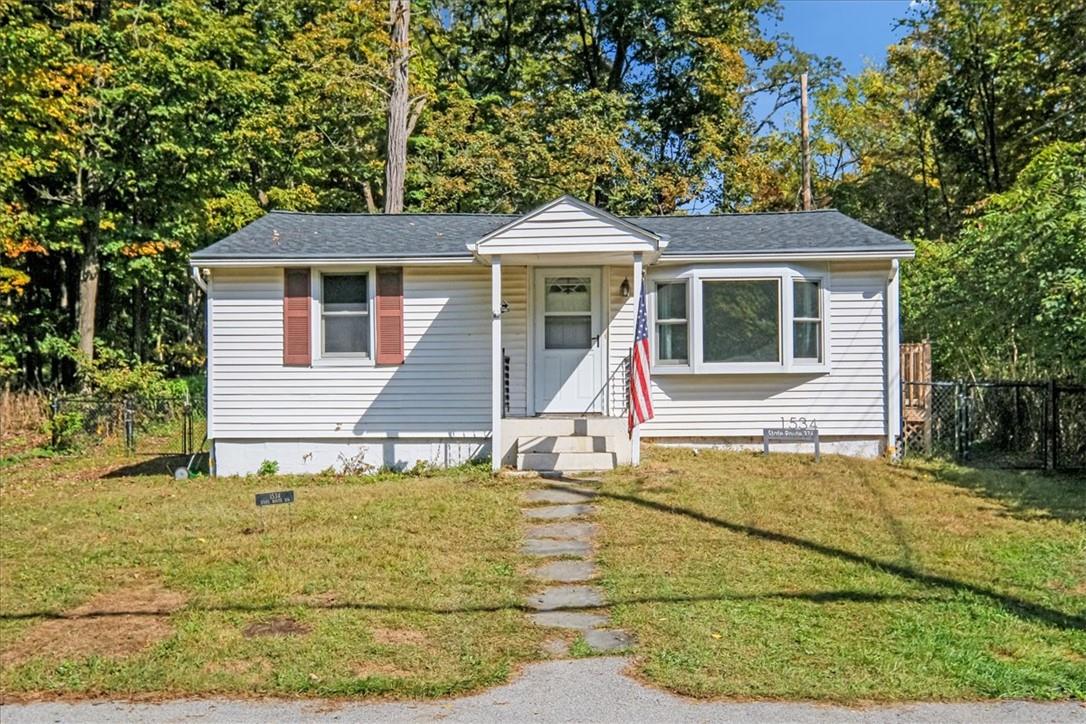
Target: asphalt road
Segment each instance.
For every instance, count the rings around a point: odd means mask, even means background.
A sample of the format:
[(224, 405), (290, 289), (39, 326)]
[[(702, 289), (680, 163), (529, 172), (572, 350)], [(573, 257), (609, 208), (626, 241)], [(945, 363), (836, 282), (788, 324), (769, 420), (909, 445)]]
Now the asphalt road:
[(1027, 702), (924, 704), (853, 708), (804, 703), (765, 703), (694, 702), (643, 686), (622, 673), (629, 661), (618, 657), (556, 661), (531, 665), (514, 682), (474, 696), (434, 702), (372, 703), (349, 703), (303, 700), (180, 700), (157, 704), (105, 702), (60, 703), (40, 702), (0, 707), (0, 720), (5, 724), (22, 724), (26, 722), (230, 722), (260, 724), (275, 722), (523, 722), (792, 722), (800, 723), (907, 722), (942, 724), (985, 722), (1021, 722), (1025, 724), (1086, 722), (1086, 704), (1072, 702), (1047, 704)]

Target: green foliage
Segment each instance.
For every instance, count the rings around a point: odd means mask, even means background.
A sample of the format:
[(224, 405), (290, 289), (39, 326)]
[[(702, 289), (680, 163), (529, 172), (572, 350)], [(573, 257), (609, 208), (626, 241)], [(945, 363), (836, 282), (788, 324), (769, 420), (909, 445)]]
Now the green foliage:
[(933, 354), (941, 374), (983, 377), (1071, 377), (1086, 381), (1086, 144), (1056, 143), (1043, 150), (1026, 166), (1009, 192), (991, 196), (979, 207), (977, 216), (969, 221), (959, 237), (949, 242), (920, 242), (916, 261), (905, 266), (903, 293), (907, 336), (934, 339)]
[(273, 476), (278, 474), (279, 470), (279, 463), (274, 460), (263, 460), (258, 469), (257, 474), (261, 476)]
[[(1054, 142), (1084, 140), (1086, 80), (1081, 61), (1082, 13), (1061, 0), (953, 0), (914, 4), (903, 19), (908, 35), (889, 50), (886, 64), (842, 80), (838, 61), (811, 55), (766, 30), (779, 8), (775, 0), (613, 0), (604, 4), (441, 0), (416, 4), (412, 17), (411, 108), (406, 204), (411, 211), (520, 212), (565, 192), (620, 213), (675, 213), (686, 209), (796, 209), (800, 174), (795, 117), (799, 73), (808, 71), (814, 101), (813, 142), (816, 204), (833, 205), (891, 234), (937, 240), (953, 238), (985, 197), (1006, 191), (1039, 150)], [(274, 209), (361, 211), (381, 207), (388, 58), (387, 6), (356, 0), (240, 0), (212, 3), (183, 0), (0, 0), (0, 329), (0, 380), (15, 384), (72, 386), (90, 381), (116, 391), (138, 391), (157, 385), (150, 362), (169, 376), (191, 375), (203, 366), (203, 298), (187, 274), (186, 255)], [(77, 322), (91, 288), (97, 290), (96, 346), (80, 339)], [(1075, 277), (1051, 280), (1064, 296), (1044, 301), (1047, 317), (1057, 319), (1077, 293)], [(91, 369), (51, 341), (56, 338), (104, 356), (115, 350), (103, 369)]]
[(81, 438), (86, 426), (86, 419), (84, 414), (77, 410), (56, 412), (46, 423), (46, 434), (50, 436), (50, 448), (55, 451), (62, 452), (70, 452), (80, 447)]

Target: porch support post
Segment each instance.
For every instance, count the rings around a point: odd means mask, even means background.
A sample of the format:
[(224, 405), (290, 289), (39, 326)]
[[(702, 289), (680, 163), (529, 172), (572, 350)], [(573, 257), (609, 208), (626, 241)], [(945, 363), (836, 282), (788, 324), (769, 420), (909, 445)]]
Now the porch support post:
[(886, 363), (887, 377), (886, 384), (887, 436), (887, 445), (892, 454), (896, 453), (895, 446), (901, 433), (901, 395), (900, 356), (900, 323), (899, 294), (900, 276), (899, 261), (895, 259), (891, 261), (891, 268), (886, 289)]
[[(632, 291), (633, 309), (633, 324), (636, 325), (637, 314), (642, 292), (643, 278), (642, 280), (643, 270), (642, 253), (636, 252), (633, 256), (633, 287)], [(634, 427), (631, 433), (631, 464), (637, 466), (640, 462), (640, 440), (641, 436), (640, 425)], [(632, 400), (629, 400), (631, 390), (627, 389), (627, 395), (628, 405), (632, 405)]]
[(492, 375), (491, 386), (492, 408), (492, 469), (495, 473), (501, 469), (503, 452), (502, 439), (503, 379), (503, 371), (501, 321), (501, 277), (502, 271), (500, 255), (494, 255), (491, 261), (492, 351)]

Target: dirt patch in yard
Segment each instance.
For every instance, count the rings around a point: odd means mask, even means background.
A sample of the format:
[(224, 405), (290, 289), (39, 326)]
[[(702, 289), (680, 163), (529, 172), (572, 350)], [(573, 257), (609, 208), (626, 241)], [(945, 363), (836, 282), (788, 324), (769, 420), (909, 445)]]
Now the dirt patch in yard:
[(248, 638), (268, 636), (280, 636), (303, 635), (310, 633), (310, 627), (288, 617), (276, 617), (264, 621), (254, 622), (245, 627), (243, 633)]
[(397, 646), (401, 645), (420, 646), (425, 646), (428, 642), (428, 637), (422, 632), (410, 629), (397, 629), (377, 628), (372, 630), (372, 635), (376, 643), (383, 645), (390, 645)]
[(51, 660), (70, 660), (98, 656), (105, 658), (120, 658), (140, 652), (169, 637), (174, 631), (168, 617), (185, 605), (187, 596), (154, 583), (129, 586), (98, 595), (87, 603), (30, 627), (25, 635), (0, 655), (0, 665), (6, 667), (17, 666), (33, 658), (45, 658)]

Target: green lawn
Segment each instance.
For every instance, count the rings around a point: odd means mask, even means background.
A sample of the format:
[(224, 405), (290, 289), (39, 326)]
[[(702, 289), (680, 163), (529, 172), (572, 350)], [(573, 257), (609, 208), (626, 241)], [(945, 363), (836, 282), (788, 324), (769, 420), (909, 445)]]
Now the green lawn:
[[(97, 449), (77, 456), (0, 461), (0, 694), (6, 698), (40, 694), (222, 694), (440, 696), (503, 682), (520, 663), (539, 659), (545, 631), (529, 626), (520, 604), (533, 585), (524, 574), (531, 562), (520, 555), (519, 495), (532, 481), (492, 478), (484, 467), (419, 476), (289, 477), (176, 481), (158, 472), (165, 464), (134, 465), (115, 451)], [(692, 696), (868, 700), (1086, 696), (1086, 487), (1067, 478), (936, 466), (893, 467), (883, 462), (789, 456), (654, 449), (640, 468), (606, 475), (599, 504), (599, 558), (615, 621), (638, 636), (634, 656), (642, 677)], [(257, 514), (253, 492), (294, 488), (298, 502)]]
[[(0, 470), (0, 693), (9, 697), (41, 692), (88, 694), (191, 693), (434, 696), (461, 692), (505, 681), (519, 663), (537, 658), (542, 633), (529, 625), (519, 606), (529, 586), (520, 552), (519, 482), (493, 480), (486, 468), (465, 469), (430, 477), (386, 475), (371, 479), (321, 477), (173, 480), (163, 474), (101, 477), (126, 460), (98, 449), (82, 456), (10, 462)], [(294, 488), (297, 503), (256, 513), (253, 492)]]
[(639, 673), (652, 682), (691, 696), (859, 700), (1086, 697), (1086, 481), (1035, 474), (914, 465), (905, 467), (828, 456), (818, 465), (805, 456), (710, 452), (655, 450), (640, 469), (619, 471), (606, 478), (599, 517), (603, 530), (599, 555), (616, 622), (636, 634)]

